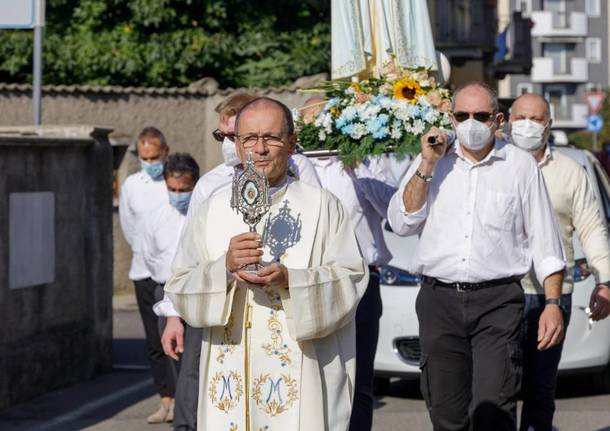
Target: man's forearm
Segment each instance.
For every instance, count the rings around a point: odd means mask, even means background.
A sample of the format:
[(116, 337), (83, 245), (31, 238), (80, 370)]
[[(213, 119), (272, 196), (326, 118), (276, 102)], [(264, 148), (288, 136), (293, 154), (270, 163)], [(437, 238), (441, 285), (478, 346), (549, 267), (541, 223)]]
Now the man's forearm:
[(562, 290), (563, 276), (563, 271), (559, 271), (548, 276), (544, 281), (544, 291), (546, 299), (557, 299), (561, 297)]
[[(408, 213), (413, 213), (421, 209), (426, 202), (429, 183), (420, 178), (414, 174), (407, 184), (403, 192), (403, 201), (405, 209)], [(430, 176), (435, 166), (422, 160), (418, 168), (420, 173), (425, 176)]]

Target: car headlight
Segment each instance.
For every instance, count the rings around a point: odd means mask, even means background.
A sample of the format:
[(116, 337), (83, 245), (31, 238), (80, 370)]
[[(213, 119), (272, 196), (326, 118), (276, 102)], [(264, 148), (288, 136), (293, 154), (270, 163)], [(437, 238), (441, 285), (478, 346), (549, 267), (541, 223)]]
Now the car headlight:
[(574, 282), (579, 282), (584, 280), (588, 278), (592, 273), (585, 258), (576, 260), (573, 272), (573, 278)]
[(389, 265), (381, 266), (380, 273), (380, 280), (381, 284), (393, 286), (417, 286), (420, 282), (419, 278), (415, 275), (401, 269)]

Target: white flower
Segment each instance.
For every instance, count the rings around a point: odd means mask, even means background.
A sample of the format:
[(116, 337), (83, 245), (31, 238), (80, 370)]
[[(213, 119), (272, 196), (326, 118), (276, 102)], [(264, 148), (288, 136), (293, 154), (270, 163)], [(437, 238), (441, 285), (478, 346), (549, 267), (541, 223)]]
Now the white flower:
[(349, 106), (348, 106), (343, 110), (342, 115), (343, 116), (350, 121), (356, 116), (357, 112), (357, 110), (355, 106), (351, 105)]
[(300, 111), (296, 108), (294, 108), (290, 111), (292, 111), (292, 115), (294, 120), (296, 121), (300, 120)]
[(325, 120), (326, 117), (330, 115), (331, 114), (325, 113), (320, 113), (316, 118), (314, 122), (314, 125), (319, 128), (320, 128)]
[(319, 132), (318, 137), (320, 141), (325, 141), (326, 137), (326, 134), (324, 130), (322, 129), (320, 129)]
[(382, 108), (378, 105), (370, 104), (369, 103), (365, 111), (365, 114), (367, 118), (372, 118), (378, 115), (381, 109)]
[(414, 121), (411, 130), (412, 128), (412, 133), (419, 135), (423, 134), (425, 127), (425, 125), (423, 121), (419, 119), (418, 119)]
[(368, 130), (364, 124), (360, 123), (356, 123), (352, 132), (350, 135), (353, 139), (358, 140), (367, 134), (368, 134)]
[(415, 117), (419, 108), (413, 105), (406, 103), (400, 103), (395, 106), (394, 114), (399, 120), (404, 121), (408, 121)]
[(430, 123), (435, 123), (438, 119), (439, 113), (438, 111), (434, 109), (429, 109), (431, 110), (428, 110), (424, 117), (425, 122)]
[(425, 95), (422, 95), (417, 97), (417, 104), (421, 106), (430, 106), (430, 103)]
[(333, 119), (331, 115), (330, 114), (326, 114), (324, 118), (322, 124), (322, 125), (325, 129), (329, 129), (329, 127), (332, 131), (332, 125)]
[(362, 120), (364, 115), (364, 114), (369, 103), (367, 102), (363, 103), (361, 103), (353, 105), (358, 115)]
[(400, 128), (392, 128), (390, 134), (391, 138), (394, 139), (400, 139), (402, 136), (402, 132)]

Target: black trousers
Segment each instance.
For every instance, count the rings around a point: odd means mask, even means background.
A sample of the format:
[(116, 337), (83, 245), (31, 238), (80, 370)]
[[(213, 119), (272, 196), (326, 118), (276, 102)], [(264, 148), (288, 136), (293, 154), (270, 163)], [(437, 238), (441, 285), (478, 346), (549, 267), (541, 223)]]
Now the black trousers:
[(163, 350), (160, 338), (161, 336), (159, 329), (159, 319), (153, 311), (153, 306), (157, 301), (162, 299), (162, 289), (159, 289), (160, 285), (150, 278), (134, 281), (137, 302), (145, 332), (147, 349), (151, 365), (154, 383), (161, 397), (174, 397), (175, 387), (175, 380), (173, 367), (171, 358), (167, 357)]
[(180, 358), (180, 370), (178, 377), (176, 389), (175, 416), (173, 426), (175, 431), (196, 431), (197, 427), (197, 416), (199, 389), (199, 370), (202, 338), (204, 329), (191, 327), (185, 324), (184, 352)]
[(372, 426), (374, 398), (373, 393), (374, 371), (374, 362), (379, 332), (379, 322), (382, 312), (379, 272), (371, 266), (369, 282), (365, 293), (357, 308), (356, 317), (356, 373), (353, 408), (350, 420), (349, 431), (370, 431)]
[(464, 430), (499, 431), (516, 429), (516, 402), (521, 380), (522, 357), (520, 329), (525, 295), (517, 282), (474, 291), (462, 292), (423, 282), (416, 303), (422, 352), (421, 363), (421, 388), (435, 431), (460, 431)]
[[(564, 340), (557, 345), (543, 351), (537, 350), (538, 323), (545, 306), (545, 295), (526, 294), (525, 299), (525, 305), (522, 331), (524, 335), (523, 345), (524, 349), (524, 356), (522, 388), (521, 392), (523, 401), (520, 430), (525, 431), (553, 431), (552, 423), (555, 410), (555, 393), (558, 368), (561, 357)], [(561, 299), (563, 307), (564, 328), (567, 330), (571, 314), (571, 294), (562, 294)]]

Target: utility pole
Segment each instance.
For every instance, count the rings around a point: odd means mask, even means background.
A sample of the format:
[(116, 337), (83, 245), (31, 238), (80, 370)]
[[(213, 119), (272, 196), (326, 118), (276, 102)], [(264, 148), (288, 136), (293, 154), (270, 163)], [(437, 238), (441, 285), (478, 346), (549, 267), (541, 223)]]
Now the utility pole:
[[(33, 64), (33, 93), (32, 98), (33, 120), (33, 124), (37, 126), (41, 125), (42, 101), (42, 56), (43, 34), (43, 27), (40, 21), (34, 25), (34, 41)], [(41, 5), (44, 9), (44, 3)], [(44, 10), (42, 12), (44, 15)]]

